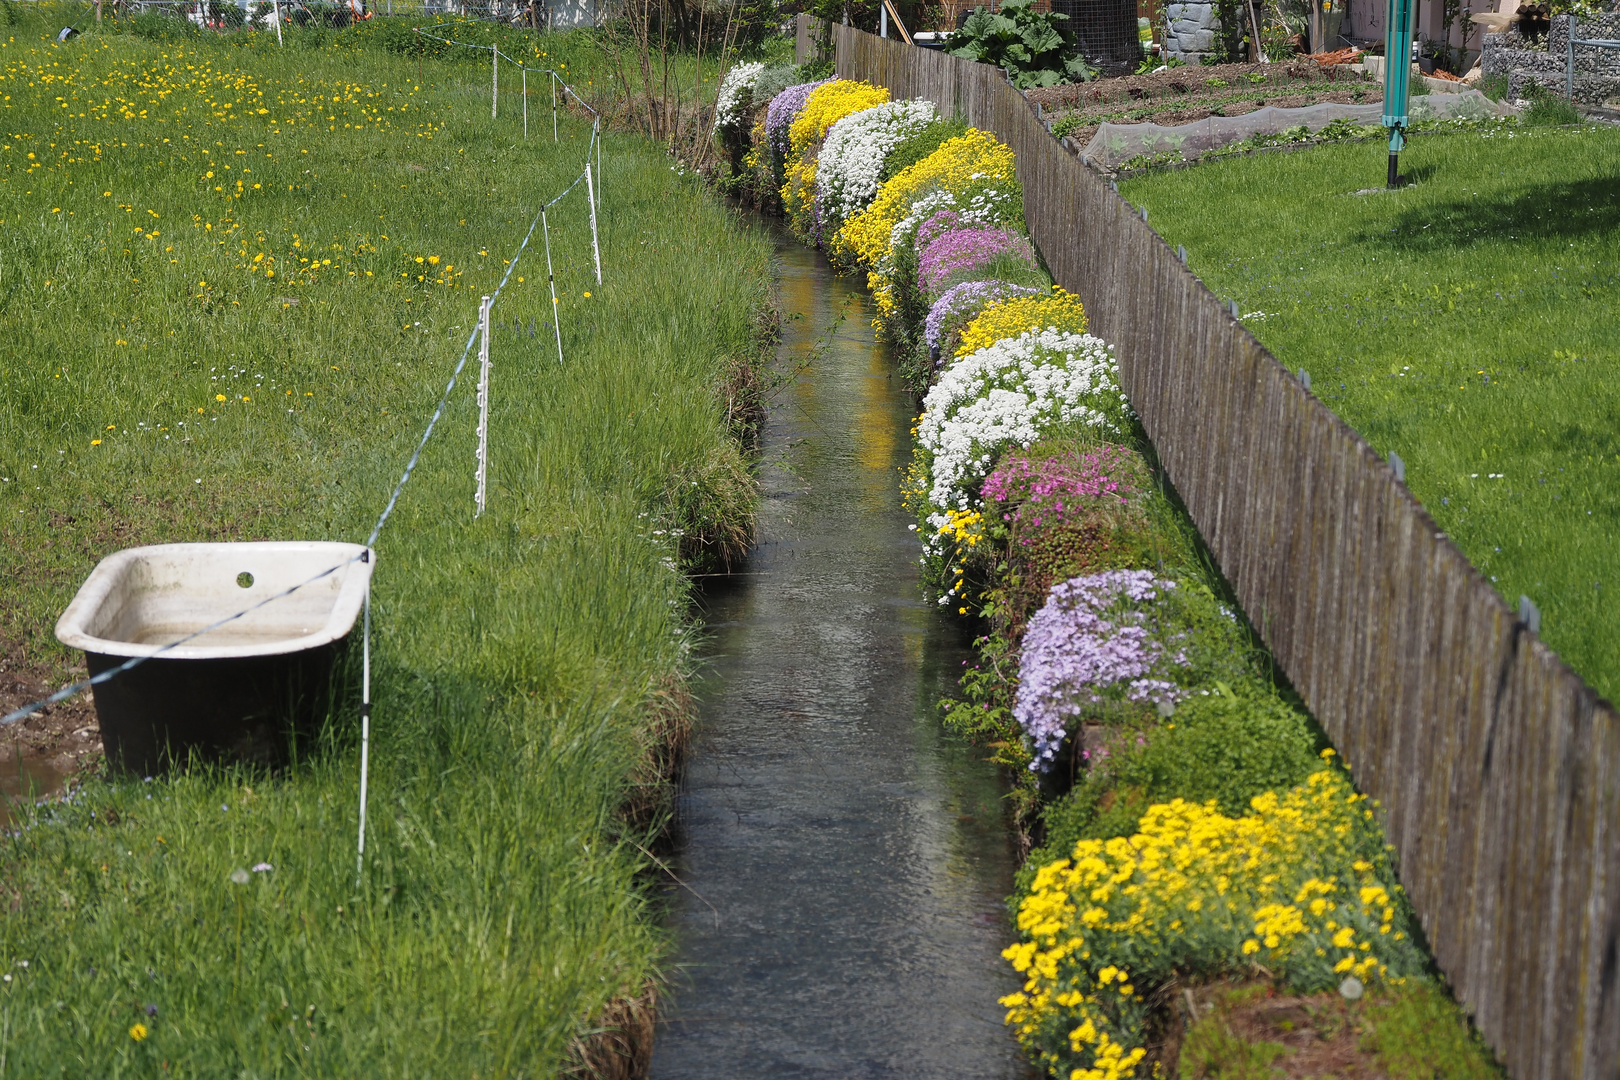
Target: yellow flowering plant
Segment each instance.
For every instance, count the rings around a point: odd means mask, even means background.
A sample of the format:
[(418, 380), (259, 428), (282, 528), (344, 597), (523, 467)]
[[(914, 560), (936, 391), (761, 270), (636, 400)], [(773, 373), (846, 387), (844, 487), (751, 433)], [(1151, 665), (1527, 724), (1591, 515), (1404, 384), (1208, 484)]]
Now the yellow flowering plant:
[(1080, 298), (1058, 286), (1053, 286), (1050, 295), (1031, 297), (1012, 297), (995, 302), (987, 307), (963, 329), (955, 356), (965, 356), (1000, 341), (1033, 330), (1051, 329), (1085, 334), (1089, 325)]
[(1000, 1000), (1023, 1046), (1055, 1075), (1100, 1080), (1135, 1076), (1144, 1055), (1145, 995), (1175, 976), (1220, 974), (1258, 966), (1299, 992), (1314, 992), (1338, 986), (1345, 978), (1398, 981), (1424, 972), (1424, 960), (1412, 941), (1407, 916), (1365, 799), (1331, 763), (1289, 791), (1256, 796), (1248, 814), (1228, 818), (1213, 801), (1202, 805), (1178, 799), (1149, 807), (1135, 836), (1077, 842), (1071, 857), (1040, 867), (1016, 917), (1023, 940), (1003, 953), (1026, 979), (1023, 989)]
[(1011, 182), (1015, 179), (1015, 158), (1012, 150), (986, 132), (971, 128), (964, 135), (947, 141), (929, 156), (900, 172), (882, 186), (871, 204), (842, 227), (834, 243), (835, 250), (848, 255), (869, 267), (875, 267), (889, 251), (892, 230), (905, 216), (917, 199), (934, 191), (966, 188), (981, 178)]
[(875, 324), (886, 339), (897, 340), (920, 323), (928, 307), (916, 290), (917, 254), (913, 246), (919, 225), (937, 213), (948, 213), (957, 225), (1003, 225), (1022, 228), (1022, 194), (1016, 179), (1013, 152), (987, 133), (970, 128), (964, 135), (947, 140), (936, 151), (887, 180), (866, 210), (847, 221), (831, 241), (829, 254), (836, 263), (866, 265), (876, 310)]
[(886, 103), (890, 99), (889, 90), (858, 80), (836, 79), (823, 84), (812, 91), (789, 129), (789, 148), (785, 168), (785, 180), (780, 191), (784, 212), (796, 233), (803, 237), (813, 237), (813, 214), (815, 190), (816, 152), (832, 125), (846, 116)]

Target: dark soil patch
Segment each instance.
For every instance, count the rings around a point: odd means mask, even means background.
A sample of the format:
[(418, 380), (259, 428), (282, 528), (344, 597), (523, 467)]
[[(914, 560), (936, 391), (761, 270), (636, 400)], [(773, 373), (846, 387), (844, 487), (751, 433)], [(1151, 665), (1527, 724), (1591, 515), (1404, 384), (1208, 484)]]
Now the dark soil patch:
[(1371, 79), (1346, 67), (1323, 68), (1311, 61), (1262, 64), (1231, 64), (1192, 68), (1185, 67), (1149, 74), (1063, 85), (1027, 91), (1026, 98), (1049, 111), (1068, 112), (1098, 104), (1169, 99), (1199, 94), (1211, 95), (1249, 87), (1274, 93), (1312, 85), (1336, 87), (1358, 83), (1373, 85)]

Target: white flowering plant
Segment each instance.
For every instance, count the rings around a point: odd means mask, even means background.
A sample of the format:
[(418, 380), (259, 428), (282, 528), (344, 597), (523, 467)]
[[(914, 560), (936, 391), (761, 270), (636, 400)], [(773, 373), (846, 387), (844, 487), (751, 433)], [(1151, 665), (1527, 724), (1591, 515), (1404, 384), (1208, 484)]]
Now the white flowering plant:
[(768, 66), (763, 61), (735, 64), (722, 79), (717, 95), (715, 110), (715, 131), (735, 129), (745, 123), (752, 109), (755, 85)]
[(907, 138), (920, 131), (936, 117), (932, 101), (918, 99), (888, 102), (844, 117), (832, 125), (820, 151), (815, 179), (817, 212), (829, 235), (850, 217), (866, 208), (879, 191), (884, 160), (892, 150)]
[(928, 475), (913, 480), (926, 557), (946, 555), (966, 515), (976, 517), (982, 505), (980, 486), (1002, 452), (1013, 446), (1028, 449), (1036, 440), (1060, 427), (1087, 429), (1098, 436), (1116, 439), (1131, 433), (1136, 420), (1119, 386), (1117, 362), (1107, 344), (1095, 336), (1045, 328), (1002, 340), (968, 355), (946, 370), (926, 396), (917, 432), (921, 462)]

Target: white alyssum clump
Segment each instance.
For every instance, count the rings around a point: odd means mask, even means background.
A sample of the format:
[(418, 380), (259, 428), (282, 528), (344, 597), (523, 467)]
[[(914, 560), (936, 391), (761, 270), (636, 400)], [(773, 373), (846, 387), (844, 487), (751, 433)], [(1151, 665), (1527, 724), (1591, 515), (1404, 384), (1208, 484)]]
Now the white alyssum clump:
[(767, 66), (764, 62), (749, 62), (734, 65), (724, 76), (717, 94), (715, 113), (715, 126), (716, 130), (733, 127), (744, 117), (744, 113), (752, 104), (754, 86)]
[(866, 208), (878, 192), (884, 159), (900, 143), (936, 118), (935, 106), (930, 100), (918, 99), (889, 102), (845, 116), (831, 126), (819, 152), (815, 179), (817, 207), (820, 218), (830, 230)]
[(976, 510), (982, 502), (977, 489), (1002, 450), (1013, 445), (1027, 449), (1048, 430), (1060, 425), (1080, 425), (1114, 437), (1123, 433), (1132, 414), (1118, 383), (1118, 364), (1107, 344), (1096, 336), (1047, 328), (1000, 340), (963, 358), (947, 369), (926, 396), (918, 428), (919, 442), (930, 459), (929, 492), (931, 534), (936, 538), (949, 522), (947, 510)]

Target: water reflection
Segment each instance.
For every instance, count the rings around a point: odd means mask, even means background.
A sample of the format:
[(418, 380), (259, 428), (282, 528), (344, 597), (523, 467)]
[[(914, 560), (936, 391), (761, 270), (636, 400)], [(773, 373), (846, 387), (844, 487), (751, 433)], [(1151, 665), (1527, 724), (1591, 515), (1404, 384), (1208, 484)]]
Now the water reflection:
[(57, 759), (25, 756), (14, 746), (0, 758), (0, 822), (0, 826), (10, 825), (13, 816), (12, 808), (56, 792), (64, 787), (68, 774)]
[(780, 244), (783, 311), (805, 316), (785, 323), (781, 362), (810, 358), (810, 367), (772, 409), (766, 434), (761, 542), (738, 578), (712, 587), (705, 603), (711, 638), (701, 690), (703, 706), (680, 802), (678, 871), (689, 888), (670, 892), (679, 963), (652, 1069), (658, 1079), (762, 1077), (1024, 1077), (996, 999), (1017, 985), (999, 952), (1009, 939), (1004, 904), (1013, 871), (999, 778), (977, 753), (941, 733), (936, 708), (967, 656), (961, 636), (921, 599), (916, 580), (917, 546), (898, 501), (898, 471), (907, 459), (912, 406), (872, 338), (863, 297), (808, 249)]

